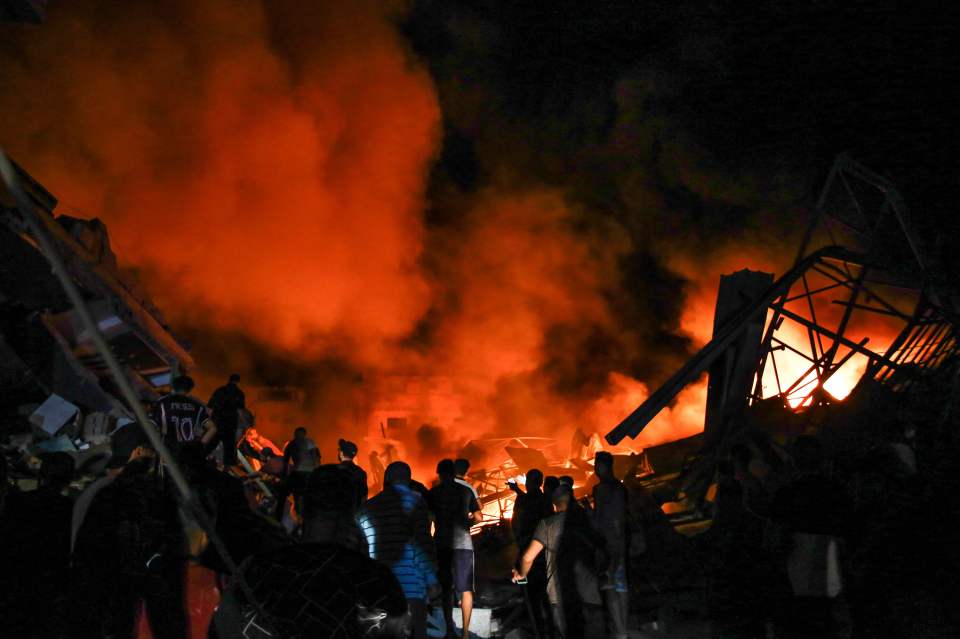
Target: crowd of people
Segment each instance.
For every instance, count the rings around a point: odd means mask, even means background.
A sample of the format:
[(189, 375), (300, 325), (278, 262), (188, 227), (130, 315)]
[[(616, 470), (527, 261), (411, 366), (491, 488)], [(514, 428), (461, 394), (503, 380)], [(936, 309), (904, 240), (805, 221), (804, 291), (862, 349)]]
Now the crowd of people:
[[(174, 378), (171, 393), (150, 407), (151, 421), (193, 490), (190, 504), (176, 496), (165, 465), (138, 423), (129, 424), (112, 434), (112, 455), (102, 475), (72, 494), (73, 459), (63, 452), (44, 455), (35, 491), (16, 491), (7, 480), (7, 461), (0, 455), (1, 614), (7, 636), (135, 638), (140, 615), (145, 617), (155, 639), (187, 637), (190, 633), (185, 590), (188, 561), (196, 561), (219, 574), (222, 602), (212, 624), (213, 637), (247, 636), (241, 628), (273, 626), (283, 636), (335, 636), (326, 619), (336, 618), (343, 635), (426, 637), (429, 610), (440, 608), (449, 637), (469, 638), (477, 586), (473, 527), (480, 519), (480, 498), (468, 478), (470, 463), (465, 459), (441, 459), (431, 488), (414, 480), (407, 462), (370, 454), (370, 476), (356, 463), (360, 450), (354, 442), (339, 439), (336, 463), (323, 463), (319, 447), (301, 427), (281, 450), (266, 445), (244, 448), (240, 415), (246, 404), (236, 375), (205, 404), (194, 397), (189, 377)], [(889, 612), (916, 602), (891, 586), (891, 562), (897, 575), (916, 575), (923, 552), (903, 545), (910, 539), (907, 518), (924, 500), (918, 472), (915, 426), (892, 420), (884, 444), (851, 469), (829, 464), (821, 440), (809, 435), (797, 436), (786, 450), (761, 437), (741, 437), (718, 459), (712, 528), (695, 542), (707, 550), (708, 602), (714, 637), (832, 637), (917, 636)], [(638, 456), (618, 479), (612, 454), (597, 450), (588, 484), (575, 487), (571, 476), (545, 476), (540, 468), (527, 469), (523, 485), (507, 483), (516, 494), (511, 524), (516, 550), (511, 579), (521, 587), (533, 632), (540, 638), (626, 637), (637, 583), (654, 580), (642, 567), (653, 517), (663, 513), (637, 479)], [(245, 454), (271, 466), (273, 502), (251, 484), (267, 474), (236, 471), (238, 440)], [(357, 578), (303, 578), (298, 571), (336, 570)], [(319, 614), (317, 600), (346, 607), (349, 613)], [(214, 463), (213, 449), (226, 441), (219, 463)], [(926, 616), (950, 614), (924, 609)]]

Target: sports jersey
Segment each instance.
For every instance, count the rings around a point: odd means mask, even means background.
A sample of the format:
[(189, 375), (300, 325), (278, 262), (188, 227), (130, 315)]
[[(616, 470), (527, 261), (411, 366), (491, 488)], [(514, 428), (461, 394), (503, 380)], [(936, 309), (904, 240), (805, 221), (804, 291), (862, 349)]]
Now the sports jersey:
[(164, 439), (164, 443), (169, 447), (175, 447), (177, 444), (200, 439), (210, 420), (207, 409), (200, 401), (188, 395), (170, 394), (158, 401), (154, 407), (151, 417)]

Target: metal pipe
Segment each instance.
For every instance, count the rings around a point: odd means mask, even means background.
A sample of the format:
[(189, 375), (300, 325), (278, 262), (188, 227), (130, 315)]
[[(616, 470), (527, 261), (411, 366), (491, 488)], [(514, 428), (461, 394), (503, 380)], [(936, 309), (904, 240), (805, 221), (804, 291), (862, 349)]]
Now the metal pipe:
[(136, 394), (119, 363), (106, 341), (75, 283), (70, 276), (62, 259), (42, 224), (37, 219), (36, 207), (21, 187), (13, 167), (4, 152), (0, 149), (0, 175), (14, 198), (20, 214), (62, 286), (95, 347), (103, 358), (123, 398), (135, 415), (145, 435), (165, 466), (174, 485), (182, 500), (183, 507), (196, 518), (228, 569), (232, 572), (245, 596), (258, 611), (263, 612), (252, 591), (240, 574), (237, 566), (216, 533), (208, 515), (193, 494), (185, 477), (165, 444), (148, 418)]

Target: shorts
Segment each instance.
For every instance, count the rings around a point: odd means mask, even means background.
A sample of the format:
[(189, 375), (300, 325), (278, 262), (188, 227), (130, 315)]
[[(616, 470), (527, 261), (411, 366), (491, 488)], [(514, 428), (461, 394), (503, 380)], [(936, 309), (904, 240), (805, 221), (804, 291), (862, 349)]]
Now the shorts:
[(452, 589), (459, 593), (475, 591), (474, 566), (474, 550), (465, 549), (441, 548), (437, 548), (439, 569), (439, 582), (446, 591)]

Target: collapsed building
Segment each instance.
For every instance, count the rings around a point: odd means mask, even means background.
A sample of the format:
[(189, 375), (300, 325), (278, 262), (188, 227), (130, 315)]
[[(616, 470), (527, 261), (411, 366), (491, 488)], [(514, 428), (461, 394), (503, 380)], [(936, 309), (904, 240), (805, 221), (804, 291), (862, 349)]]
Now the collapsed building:
[[(960, 302), (954, 281), (937, 273), (912, 225), (900, 193), (890, 182), (846, 156), (839, 156), (832, 167), (792, 267), (775, 282), (772, 274), (744, 271), (722, 277), (717, 298), (713, 338), (653, 394), (605, 436), (610, 445), (635, 436), (688, 385), (705, 374), (709, 376), (705, 428), (674, 487), (674, 497), (684, 498), (692, 508), (703, 503), (717, 462), (739, 440), (759, 431), (782, 443), (801, 432), (821, 430), (839, 446), (855, 445), (860, 439), (832, 428), (854, 422), (868, 412), (897, 417), (897, 407), (908, 404), (911, 391), (923, 391), (925, 383), (941, 385), (951, 392), (938, 403), (942, 422), (952, 419), (958, 386), (958, 324)], [(845, 397), (831, 392), (830, 381), (846, 377)]]
[(29, 456), (44, 452), (65, 452), (73, 456), (77, 467), (104, 462), (109, 455), (109, 434), (119, 426), (134, 421), (134, 416), (122, 400), (104, 362), (88, 336), (45, 257), (29, 233), (24, 215), (33, 215), (53, 240), (71, 278), (81, 291), (101, 331), (143, 401), (158, 400), (176, 373), (189, 370), (194, 364), (186, 346), (172, 334), (163, 317), (134, 277), (117, 264), (105, 225), (99, 219), (86, 220), (66, 215), (54, 215), (58, 200), (19, 166), (14, 165), (21, 185), (35, 206), (25, 213), (15, 206), (9, 193), (0, 194), (0, 384), (0, 434), (12, 447)]

